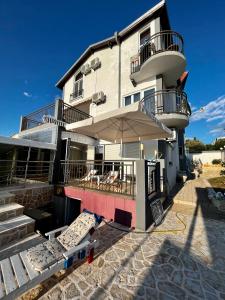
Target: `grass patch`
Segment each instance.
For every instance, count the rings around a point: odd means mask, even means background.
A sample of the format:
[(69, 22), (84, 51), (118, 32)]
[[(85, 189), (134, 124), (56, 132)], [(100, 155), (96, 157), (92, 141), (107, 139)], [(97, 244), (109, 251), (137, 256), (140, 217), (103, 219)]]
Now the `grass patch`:
[(222, 190), (223, 192), (225, 189), (225, 176), (219, 176), (221, 177), (217, 177), (208, 179), (209, 183), (211, 184), (213, 188)]

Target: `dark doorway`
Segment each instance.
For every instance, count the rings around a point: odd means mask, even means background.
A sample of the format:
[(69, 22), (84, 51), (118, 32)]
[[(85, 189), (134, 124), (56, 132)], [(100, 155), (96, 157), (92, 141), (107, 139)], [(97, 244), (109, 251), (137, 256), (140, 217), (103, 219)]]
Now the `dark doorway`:
[(81, 202), (80, 200), (67, 197), (66, 196), (66, 200), (65, 217), (65, 225), (69, 225), (78, 217), (81, 212)]

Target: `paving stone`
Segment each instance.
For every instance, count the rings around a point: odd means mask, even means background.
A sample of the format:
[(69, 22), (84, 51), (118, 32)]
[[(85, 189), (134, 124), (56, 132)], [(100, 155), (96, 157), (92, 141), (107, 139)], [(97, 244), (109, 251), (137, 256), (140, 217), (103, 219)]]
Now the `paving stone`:
[(79, 288), (83, 291), (85, 291), (88, 287), (87, 283), (85, 281), (82, 281), (78, 282), (78, 284)]
[(76, 297), (80, 296), (80, 293), (78, 289), (74, 283), (72, 283), (66, 288), (65, 295), (65, 299), (72, 299)]
[(185, 279), (184, 284), (185, 289), (189, 291), (188, 292), (194, 296), (198, 297), (202, 299), (204, 298), (204, 295), (203, 290), (200, 284), (200, 281), (198, 281), (190, 279), (186, 278), (188, 279)]
[(46, 297), (47, 299), (52, 300), (62, 300), (63, 295), (61, 294), (63, 294), (61, 289), (58, 287), (57, 287), (53, 289), (49, 292), (48, 297)]
[(169, 295), (177, 298), (178, 299), (184, 299), (186, 295), (185, 291), (183, 289), (176, 285), (171, 282), (160, 281), (159, 283), (158, 281), (158, 286), (159, 290)]
[(130, 293), (125, 289), (121, 288), (118, 286), (114, 284), (113, 284), (110, 290), (110, 293), (113, 298), (113, 299), (128, 300), (133, 300), (133, 297), (131, 293)]
[(104, 289), (100, 287), (98, 287), (91, 296), (90, 299), (90, 300), (94, 300), (98, 299), (99, 300), (103, 300), (107, 299), (107, 295), (108, 296)]
[(177, 299), (167, 294), (163, 293), (160, 292), (158, 298), (160, 300), (174, 300)]
[(157, 290), (158, 289), (153, 288), (155, 289), (147, 288), (145, 288), (145, 299), (148, 300), (154, 300), (158, 299), (158, 294), (159, 294)]
[(183, 271), (174, 271), (171, 277), (171, 281), (179, 286), (181, 286), (184, 279)]
[[(206, 292), (205, 293), (205, 299), (208, 300), (218, 300), (218, 297), (213, 294)], [(223, 299), (225, 299), (225, 298), (220, 297)]]

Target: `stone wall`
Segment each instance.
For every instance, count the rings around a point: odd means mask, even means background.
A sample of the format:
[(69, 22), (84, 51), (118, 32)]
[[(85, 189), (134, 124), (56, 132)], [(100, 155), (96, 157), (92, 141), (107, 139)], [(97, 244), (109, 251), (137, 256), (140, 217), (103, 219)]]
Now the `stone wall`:
[(37, 208), (46, 205), (52, 201), (53, 191), (53, 185), (47, 185), (42, 186), (34, 186), (30, 187), (28, 186), (24, 188), (19, 188), (9, 191), (15, 195), (15, 202), (22, 205), (26, 208)]

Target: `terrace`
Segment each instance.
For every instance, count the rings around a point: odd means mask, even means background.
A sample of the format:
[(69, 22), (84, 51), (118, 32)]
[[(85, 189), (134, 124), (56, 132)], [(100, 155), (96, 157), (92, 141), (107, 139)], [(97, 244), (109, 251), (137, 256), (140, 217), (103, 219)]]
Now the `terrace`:
[[(83, 160), (77, 161), (61, 161), (61, 176), (63, 179), (61, 183), (75, 187), (87, 189), (124, 195), (132, 199), (135, 199), (137, 194), (136, 186), (139, 179), (136, 177), (138, 165), (136, 160), (120, 160), (109, 161), (105, 160), (99, 161)], [(146, 187), (148, 196), (149, 197), (158, 191), (158, 183), (160, 180), (160, 175), (158, 170), (159, 166), (159, 163), (148, 161), (146, 161), (145, 170), (147, 181)]]

